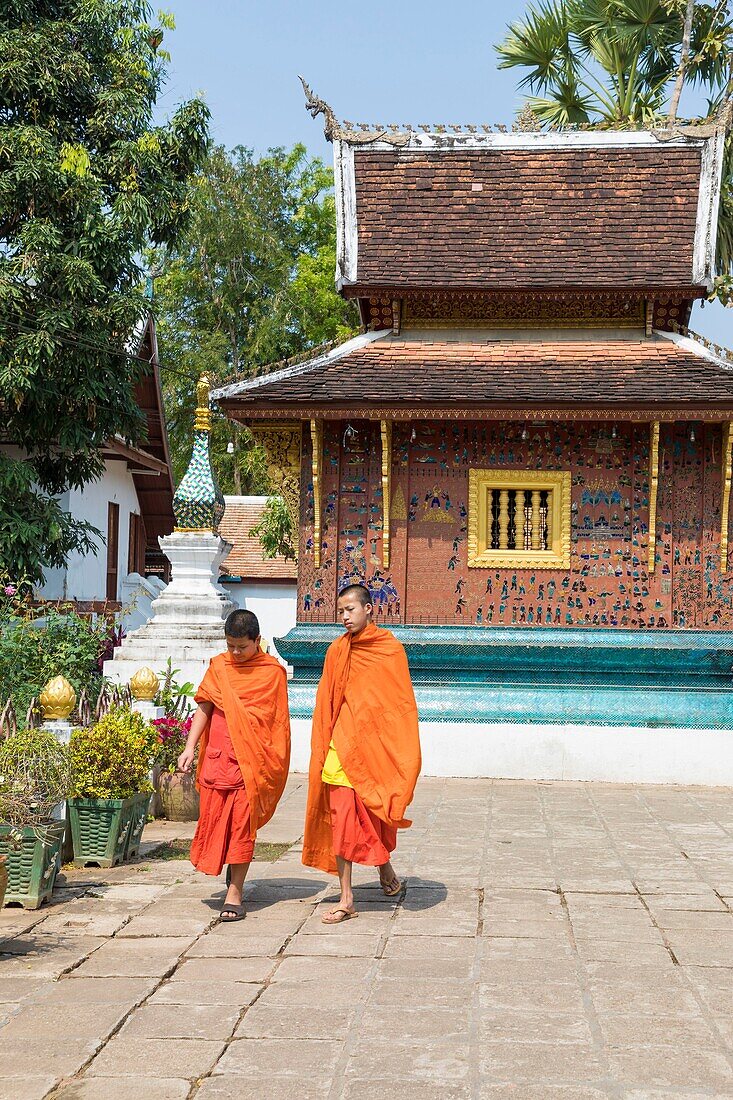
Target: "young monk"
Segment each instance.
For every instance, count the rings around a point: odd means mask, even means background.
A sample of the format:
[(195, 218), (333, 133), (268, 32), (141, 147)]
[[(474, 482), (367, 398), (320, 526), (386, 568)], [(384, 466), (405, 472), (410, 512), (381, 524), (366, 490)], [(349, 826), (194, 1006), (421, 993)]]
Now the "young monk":
[(327, 651), (313, 718), (308, 800), (302, 863), (339, 875), (340, 903), (322, 918), (323, 924), (338, 924), (356, 917), (352, 887), (352, 863), (378, 867), (381, 887), (386, 896), (398, 895), (402, 887), (389, 859), (396, 846), (396, 830), (412, 824), (403, 814), (411, 801), (421, 765), (417, 710), (404, 649), (391, 632), (373, 625), (371, 594), (365, 586), (356, 583), (342, 590), (337, 601), (337, 614), (346, 631)]
[(191, 850), (191, 861), (197, 869), (212, 876), (220, 876), (224, 863), (229, 865), (228, 889), (221, 915), (222, 922), (234, 922), (246, 916), (242, 902), (243, 885), (252, 859), (257, 830), (272, 817), (287, 780), (290, 754), (290, 733), (286, 671), (275, 658), (261, 651), (259, 622), (251, 611), (234, 610), (224, 624), (227, 651), (213, 658), (194, 698), (199, 705), (177, 767), (184, 773), (191, 770), (196, 745), (201, 741), (197, 770), (197, 787), (200, 792), (200, 815)]

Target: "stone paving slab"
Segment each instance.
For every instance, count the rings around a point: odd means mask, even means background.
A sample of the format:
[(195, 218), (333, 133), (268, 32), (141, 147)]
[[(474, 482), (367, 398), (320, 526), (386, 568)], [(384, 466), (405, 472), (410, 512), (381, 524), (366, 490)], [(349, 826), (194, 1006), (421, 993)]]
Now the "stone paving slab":
[[(337, 898), (333, 879), (300, 865), (300, 834), (306, 789), (303, 777), (291, 777), (282, 804), (261, 838), (296, 843), (276, 864), (254, 864), (247, 886), (248, 919), (228, 927), (216, 924), (225, 882), (200, 875), (185, 861), (155, 862), (148, 854), (163, 841), (193, 835), (191, 824), (155, 823), (145, 829), (142, 861), (110, 870), (65, 871), (51, 905), (31, 914), (9, 908), (0, 913), (0, 1100), (184, 1100), (296, 1100), (438, 1100), (695, 1100), (733, 1096), (733, 798), (728, 790), (449, 780), (422, 780), (413, 809), (415, 828), (400, 835), (396, 866), (406, 889), (396, 900), (382, 896), (373, 869), (359, 868), (355, 876), (358, 919), (330, 929), (320, 919)], [(43, 1034), (43, 1059), (27, 1060), (28, 1043)]]

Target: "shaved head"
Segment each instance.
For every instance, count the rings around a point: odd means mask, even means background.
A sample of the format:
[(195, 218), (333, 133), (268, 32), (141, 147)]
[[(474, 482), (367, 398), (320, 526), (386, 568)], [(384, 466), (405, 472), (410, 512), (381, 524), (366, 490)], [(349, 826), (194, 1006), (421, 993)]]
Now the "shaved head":
[(357, 599), (363, 606), (372, 605), (373, 601), (372, 596), (368, 588), (364, 585), (358, 583), (345, 586), (338, 594), (338, 599), (345, 597), (349, 597), (353, 599)]

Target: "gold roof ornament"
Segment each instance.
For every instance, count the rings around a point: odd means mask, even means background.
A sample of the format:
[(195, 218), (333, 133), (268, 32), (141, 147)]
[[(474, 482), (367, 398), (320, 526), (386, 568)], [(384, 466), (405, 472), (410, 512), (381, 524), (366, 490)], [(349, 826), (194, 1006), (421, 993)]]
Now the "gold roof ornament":
[(197, 396), (197, 405), (194, 426), (195, 431), (204, 431), (209, 432), (211, 429), (211, 413), (209, 404), (210, 386), (208, 377), (205, 373), (200, 376), (196, 386)]
[(143, 666), (132, 676), (129, 682), (129, 687), (134, 699), (138, 701), (152, 701), (159, 690), (159, 678), (150, 667)]
[(41, 692), (39, 699), (45, 721), (58, 720), (67, 720), (76, 705), (76, 694), (72, 686), (64, 676), (60, 675), (49, 680)]

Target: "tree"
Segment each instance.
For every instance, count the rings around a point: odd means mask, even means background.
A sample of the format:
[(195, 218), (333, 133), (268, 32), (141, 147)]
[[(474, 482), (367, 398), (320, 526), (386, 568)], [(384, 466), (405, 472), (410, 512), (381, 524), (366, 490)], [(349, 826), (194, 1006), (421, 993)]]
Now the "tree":
[[(168, 55), (160, 49), (164, 28), (173, 26), (171, 18), (159, 12), (157, 24), (145, 0), (6, 0), (0, 15), (0, 397), (5, 438), (25, 450), (30, 477), (20, 475), (20, 458), (5, 456), (0, 467), (0, 570), (40, 581), (46, 566), (59, 564), (71, 548), (89, 549), (94, 529), (61, 512), (54, 497), (100, 477), (104, 467), (99, 447), (117, 434), (130, 442), (144, 441), (144, 424), (134, 398), (135, 384), (144, 368), (126, 348), (146, 308), (138, 256), (149, 243), (173, 246), (190, 218), (188, 179), (207, 154), (208, 108), (198, 99), (181, 105), (167, 124), (153, 125), (152, 112), (164, 78)], [(30, 543), (14, 516), (33, 516), (33, 539)]]
[[(497, 48), (500, 68), (520, 67), (529, 70), (519, 84), (530, 91), (526, 102), (542, 126), (561, 129), (582, 123), (614, 128), (673, 125), (684, 85), (701, 86), (708, 94), (708, 118), (718, 114), (729, 103), (733, 86), (733, 26), (727, 0), (699, 4), (688, 0), (539, 0), (529, 5), (525, 18), (509, 25), (507, 36)], [(730, 138), (727, 142), (719, 220), (717, 266), (723, 287), (733, 266), (733, 167)]]
[[(191, 227), (179, 247), (153, 258), (162, 273), (156, 280), (156, 310), (161, 361), (175, 363), (178, 372), (164, 373), (164, 392), (175, 475), (180, 478), (188, 464), (195, 397), (193, 379), (205, 370), (215, 382), (249, 377), (261, 366), (293, 355), (325, 341), (348, 338), (358, 325), (355, 308), (341, 299), (334, 289), (335, 251), (335, 213), (331, 173), (318, 158), (309, 159), (302, 144), (290, 150), (275, 147), (258, 159), (249, 149), (215, 147), (194, 180)], [(224, 492), (267, 492), (264, 458), (247, 431), (220, 417), (215, 418), (211, 441), (212, 461)]]

